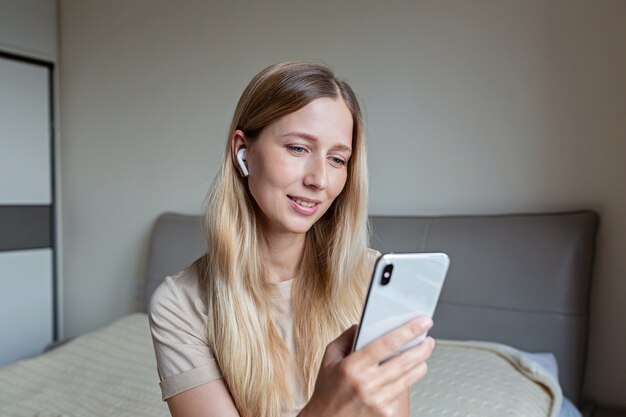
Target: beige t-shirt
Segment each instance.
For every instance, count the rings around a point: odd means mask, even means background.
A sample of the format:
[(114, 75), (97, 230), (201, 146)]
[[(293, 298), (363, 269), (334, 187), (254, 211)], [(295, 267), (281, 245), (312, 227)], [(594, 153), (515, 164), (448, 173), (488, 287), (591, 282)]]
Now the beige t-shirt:
[[(202, 300), (198, 276), (193, 267), (166, 278), (155, 291), (151, 299), (149, 310), (149, 318), (163, 400), (184, 391), (221, 378), (222, 374), (207, 343), (208, 339), (206, 325), (208, 319), (206, 306)], [(286, 344), (290, 352), (295, 353), (295, 344), (293, 332), (293, 318), (291, 302), (292, 279), (276, 284), (272, 297), (273, 305), (271, 312), (273, 320)], [(283, 417), (295, 416), (306, 403), (304, 388), (304, 380), (301, 370), (293, 366), (289, 375), (291, 390), (294, 396), (294, 409), (283, 408)], [(370, 257), (373, 263), (380, 253), (370, 249)]]
[[(208, 319), (206, 307), (201, 298), (198, 277), (193, 267), (166, 278), (153, 293), (150, 304), (149, 318), (163, 400), (190, 389), (223, 377), (207, 343), (208, 339), (206, 325)], [(276, 284), (272, 297), (273, 303), (272, 313), (275, 324), (290, 352), (296, 351), (293, 333), (293, 319), (291, 303), (291, 291), (293, 280), (288, 280)], [(295, 415), (306, 404), (302, 374), (292, 367), (291, 377), (291, 387), (294, 397), (295, 410), (283, 409), (283, 416)]]

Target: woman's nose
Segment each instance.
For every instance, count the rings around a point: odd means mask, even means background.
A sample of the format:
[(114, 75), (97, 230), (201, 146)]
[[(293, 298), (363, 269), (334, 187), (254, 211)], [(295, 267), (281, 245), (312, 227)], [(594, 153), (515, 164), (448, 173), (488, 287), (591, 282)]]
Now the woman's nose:
[(305, 174), (304, 181), (305, 185), (319, 189), (325, 189), (328, 185), (328, 181), (326, 169), (326, 162), (325, 158), (319, 157), (311, 157), (308, 161)]

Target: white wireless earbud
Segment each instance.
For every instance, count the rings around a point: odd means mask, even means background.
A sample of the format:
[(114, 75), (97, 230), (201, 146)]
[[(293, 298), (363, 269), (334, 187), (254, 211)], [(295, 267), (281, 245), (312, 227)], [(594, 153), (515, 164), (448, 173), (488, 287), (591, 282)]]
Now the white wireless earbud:
[(241, 148), (237, 153), (237, 160), (240, 167), (242, 171), (244, 177), (245, 177), (249, 176), (249, 172), (243, 159), (245, 154), (245, 148)]

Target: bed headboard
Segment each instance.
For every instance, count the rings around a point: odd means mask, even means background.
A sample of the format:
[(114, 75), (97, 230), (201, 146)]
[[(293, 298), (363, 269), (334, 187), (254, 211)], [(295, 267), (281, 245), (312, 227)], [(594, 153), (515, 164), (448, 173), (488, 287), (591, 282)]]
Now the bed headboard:
[[(589, 293), (592, 271), (595, 234), (598, 223), (598, 214), (589, 211), (567, 213), (434, 217), (406, 216), (402, 217), (372, 216), (372, 247), (384, 252), (443, 251), (450, 255), (451, 263), (434, 319), (435, 325), (431, 333), (435, 337), (447, 339), (493, 341), (529, 351), (554, 353), (558, 360), (560, 382), (564, 392), (575, 403), (580, 404), (586, 357), (589, 317)], [(165, 213), (158, 218), (151, 241), (145, 299), (146, 305), (154, 289), (165, 276), (184, 268), (206, 251), (199, 216)]]

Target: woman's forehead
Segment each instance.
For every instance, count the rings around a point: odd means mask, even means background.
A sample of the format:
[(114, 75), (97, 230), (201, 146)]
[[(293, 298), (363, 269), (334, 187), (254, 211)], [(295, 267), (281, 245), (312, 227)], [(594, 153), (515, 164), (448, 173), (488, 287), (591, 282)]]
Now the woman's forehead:
[(352, 143), (353, 121), (352, 114), (345, 103), (343, 99), (319, 98), (309, 103), (304, 107), (277, 120), (269, 126), (272, 135), (276, 137), (284, 137), (291, 136), (300, 137), (313, 140), (321, 140), (346, 147), (351, 147)]

